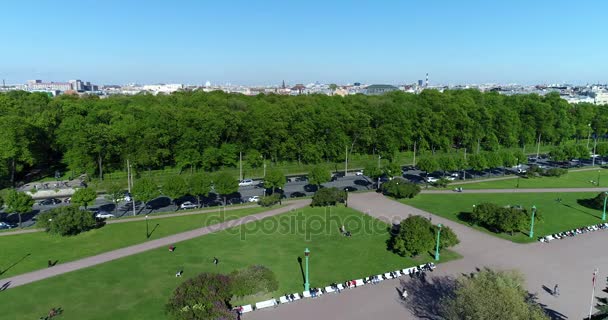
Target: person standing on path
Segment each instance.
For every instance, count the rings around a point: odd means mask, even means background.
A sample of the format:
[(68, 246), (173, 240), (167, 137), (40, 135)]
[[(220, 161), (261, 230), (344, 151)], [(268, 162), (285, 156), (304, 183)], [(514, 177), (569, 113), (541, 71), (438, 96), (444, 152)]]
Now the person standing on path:
[(557, 283), (554, 287), (553, 291), (553, 295), (555, 296), (559, 296), (559, 288)]

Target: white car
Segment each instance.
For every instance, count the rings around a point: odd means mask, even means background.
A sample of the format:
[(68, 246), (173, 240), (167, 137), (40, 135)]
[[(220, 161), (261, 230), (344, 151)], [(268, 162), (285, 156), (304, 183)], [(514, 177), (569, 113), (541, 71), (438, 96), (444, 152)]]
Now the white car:
[(253, 196), (249, 197), (248, 201), (254, 203), (259, 201), (259, 196)]
[(100, 212), (96, 214), (96, 218), (105, 219), (112, 218), (116, 217), (114, 215), (108, 212)]
[(254, 185), (254, 181), (251, 179), (245, 179), (239, 182), (239, 186), (252, 186)]
[(438, 182), (436, 181), (440, 180), (434, 177), (429, 177), (431, 176), (425, 178), (426, 182), (431, 183)]
[(456, 177), (452, 176), (448, 176), (444, 178), (447, 180), (452, 181), (456, 180)]
[(193, 209), (198, 207), (197, 205), (192, 203), (193, 202), (187, 201), (180, 205), (180, 209), (184, 210), (187, 209)]
[(356, 171), (355, 174), (357, 176), (363, 176), (363, 170), (359, 171)]
[(453, 173), (452, 174), (451, 172), (450, 177), (458, 178), (460, 175), (459, 173), (455, 172)]

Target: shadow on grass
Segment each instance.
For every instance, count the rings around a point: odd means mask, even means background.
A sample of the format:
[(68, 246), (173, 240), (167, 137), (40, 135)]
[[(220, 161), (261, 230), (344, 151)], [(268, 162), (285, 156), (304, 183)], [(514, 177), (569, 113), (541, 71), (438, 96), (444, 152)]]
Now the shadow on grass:
[(297, 259), (301, 273), (302, 279), (303, 287), (305, 287), (304, 285), (306, 282), (306, 280), (302, 264), (302, 260), (304, 260), (300, 257), (297, 258)]
[(157, 228), (161, 225), (157, 223), (151, 231), (147, 234), (147, 238), (149, 239)]
[(10, 269), (18, 264), (25, 259), (31, 255), (31, 253), (28, 253), (21, 258), (15, 262), (5, 269), (0, 271), (0, 275), (4, 274), (5, 273)]
[[(568, 204), (562, 202), (562, 206), (563, 205), (571, 209), (576, 210), (580, 212), (584, 213), (595, 218), (600, 218), (600, 217), (594, 214), (578, 208), (576, 208)], [(580, 204), (580, 201), (583, 200), (587, 200), (585, 199), (580, 199), (576, 201)]]

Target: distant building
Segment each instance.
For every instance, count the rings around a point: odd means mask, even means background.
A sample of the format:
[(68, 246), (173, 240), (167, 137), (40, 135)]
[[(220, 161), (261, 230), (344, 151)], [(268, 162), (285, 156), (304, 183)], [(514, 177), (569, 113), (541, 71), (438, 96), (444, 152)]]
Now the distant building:
[(143, 90), (151, 92), (155, 94), (162, 93), (166, 94), (178, 91), (183, 89), (183, 84), (158, 84), (156, 85), (145, 85), (143, 86)]
[(423, 80), (418, 80), (418, 86), (421, 87), (423, 86)]
[(368, 95), (379, 95), (398, 90), (398, 88), (394, 86), (390, 85), (376, 84), (372, 85), (370, 85), (365, 89), (364, 93)]
[(598, 105), (608, 104), (608, 92), (606, 91), (599, 91), (594, 93), (594, 103)]

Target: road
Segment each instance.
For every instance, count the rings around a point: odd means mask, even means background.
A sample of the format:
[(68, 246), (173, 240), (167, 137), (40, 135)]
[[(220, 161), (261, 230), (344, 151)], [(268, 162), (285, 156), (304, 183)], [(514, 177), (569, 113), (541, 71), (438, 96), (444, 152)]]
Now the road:
[(3, 285), (8, 285), (8, 289), (73, 271), (89, 267), (110, 261), (144, 252), (150, 250), (171, 245), (176, 243), (195, 238), (211, 233), (234, 227), (243, 224), (304, 207), (310, 204), (310, 199), (304, 199), (291, 202), (286, 206), (228, 221), (218, 224), (192, 230), (139, 244), (107, 252), (97, 255), (78, 260), (57, 265), (51, 268), (43, 269), (0, 280)]
[[(436, 283), (444, 277), (453, 277), (473, 272), (478, 268), (488, 267), (496, 269), (517, 269), (526, 276), (526, 286), (529, 291), (538, 295), (538, 301), (546, 306), (554, 318), (570, 318), (581, 319), (588, 313), (591, 291), (591, 279), (594, 268), (608, 265), (608, 255), (603, 254), (608, 236), (608, 231), (599, 231), (545, 244), (539, 242), (522, 245), (497, 238), (435, 215), (431, 215), (434, 223), (441, 223), (450, 227), (456, 232), (462, 242), (453, 249), (465, 258), (439, 265), (436, 271), (430, 275), (431, 283)], [(262, 319), (266, 320), (281, 319), (299, 320), (318, 319), (340, 319), (357, 320), (380, 319), (418, 319), (420, 315), (416, 316), (398, 298), (397, 288), (403, 287), (398, 280), (387, 280), (378, 285), (370, 285), (345, 291), (341, 294), (329, 294), (316, 299), (308, 299), (266, 310), (256, 311), (246, 314), (245, 319)], [(349, 206), (387, 222), (398, 222), (410, 215), (430, 216), (427, 212), (396, 202), (376, 193), (351, 194)], [(553, 288), (554, 284), (559, 284), (561, 293), (559, 297), (552, 297), (543, 287)], [(607, 271), (600, 268), (598, 288), (604, 288)], [(411, 285), (412, 280), (405, 276), (406, 285)], [(597, 290), (599, 296), (603, 295)]]

